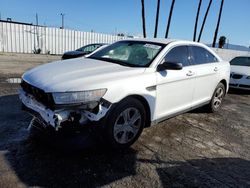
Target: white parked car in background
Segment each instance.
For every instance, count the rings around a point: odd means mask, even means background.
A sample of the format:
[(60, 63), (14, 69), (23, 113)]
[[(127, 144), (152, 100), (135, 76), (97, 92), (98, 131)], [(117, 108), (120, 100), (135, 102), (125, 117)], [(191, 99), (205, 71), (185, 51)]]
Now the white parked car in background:
[(250, 56), (240, 56), (233, 58), (230, 62), (231, 67), (230, 82), (230, 87), (232, 88), (236, 88), (250, 90)]
[(228, 62), (224, 61), (205, 45), (199, 43), (184, 41), (137, 39), (139, 40), (125, 40), (114, 43), (86, 58), (79, 58), (46, 64), (28, 71), (22, 76), (22, 80), (20, 94), (20, 98), (25, 108), (32, 113), (41, 126), (45, 127), (52, 127), (56, 130), (63, 129), (65, 125), (84, 126), (86, 125), (101, 126), (108, 142), (112, 147), (119, 148), (128, 147), (136, 141), (144, 128), (203, 105), (207, 105), (208, 109), (213, 112), (219, 110), (224, 97), (228, 89), (230, 70), (230, 66)]

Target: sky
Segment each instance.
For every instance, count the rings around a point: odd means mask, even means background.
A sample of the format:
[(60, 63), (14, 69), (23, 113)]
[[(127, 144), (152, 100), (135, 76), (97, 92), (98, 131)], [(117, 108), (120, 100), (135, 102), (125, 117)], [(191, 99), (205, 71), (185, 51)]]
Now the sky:
[[(12, 18), (13, 21), (18, 21), (22, 22), (35, 23), (35, 15), (38, 14), (39, 24), (56, 27), (61, 27), (61, 13), (65, 13), (64, 24), (65, 28), (74, 29), (82, 31), (92, 31), (113, 34), (119, 32), (131, 35), (142, 35), (141, 6), (141, 0), (64, 0), (43, 0), (39, 1), (31, 0), (0, 0), (0, 9), (1, 19)], [(238, 44), (250, 47), (250, 0), (225, 0), (218, 37), (224, 35), (228, 39), (230, 44)], [(193, 36), (194, 24), (199, 0), (176, 0), (169, 33), (169, 38), (192, 40)], [(201, 40), (201, 42), (208, 44), (212, 43), (220, 6), (221, 0), (213, 0)], [(147, 35), (149, 38), (153, 38), (155, 24), (155, 20), (157, 0), (145, 0), (146, 25)], [(171, 0), (161, 0), (160, 15), (158, 29), (158, 37), (163, 38), (165, 35)], [(200, 28), (209, 0), (203, 0), (200, 15), (198, 30), (199, 33)]]

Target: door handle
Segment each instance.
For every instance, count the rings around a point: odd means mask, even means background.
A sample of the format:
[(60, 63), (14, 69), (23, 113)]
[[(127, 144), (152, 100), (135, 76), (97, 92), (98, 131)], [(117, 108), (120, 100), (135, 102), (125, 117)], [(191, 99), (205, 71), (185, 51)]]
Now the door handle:
[(215, 67), (214, 70), (216, 73), (218, 71), (218, 67)]
[(193, 76), (195, 73), (192, 71), (187, 71), (189, 72), (185, 75), (188, 76)]

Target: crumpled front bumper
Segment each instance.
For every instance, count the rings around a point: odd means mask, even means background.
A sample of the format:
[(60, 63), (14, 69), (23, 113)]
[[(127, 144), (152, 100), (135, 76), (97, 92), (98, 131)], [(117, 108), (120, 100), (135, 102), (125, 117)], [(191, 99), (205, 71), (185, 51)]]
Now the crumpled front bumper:
[(36, 113), (30, 113), (34, 116), (40, 119), (44, 122), (44, 124), (52, 126), (57, 131), (60, 127), (61, 129), (61, 124), (66, 121), (70, 121), (74, 120), (74, 116), (71, 115), (73, 114), (77, 114), (78, 119), (77, 120), (80, 125), (85, 125), (88, 120), (91, 121), (98, 121), (105, 116), (109, 109), (110, 109), (111, 105), (107, 106), (105, 106), (100, 103), (98, 112), (96, 113), (86, 110), (74, 108), (65, 108), (53, 110), (50, 109), (41, 103), (36, 100), (33, 96), (20, 89), (19, 92), (19, 97), (25, 107), (29, 109), (29, 111), (32, 111)]

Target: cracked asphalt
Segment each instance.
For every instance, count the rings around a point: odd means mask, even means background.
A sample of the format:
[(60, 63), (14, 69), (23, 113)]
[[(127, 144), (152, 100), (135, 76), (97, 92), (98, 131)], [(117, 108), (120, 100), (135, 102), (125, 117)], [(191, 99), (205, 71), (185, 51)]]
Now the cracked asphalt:
[(250, 187), (250, 93), (238, 90), (231, 90), (226, 97), (221, 111), (217, 113), (208, 113), (202, 108), (181, 115), (144, 130), (138, 141), (130, 148), (124, 151), (114, 151), (105, 149), (100, 142), (88, 148), (71, 149), (77, 146), (83, 146), (86, 140), (74, 141), (66, 139), (58, 142), (52, 138), (43, 142), (38, 142), (31, 139), (27, 128), (31, 119), (30, 115), (20, 110), (20, 104), (17, 94), (18, 84), (0, 83), (0, 187), (100, 187), (215, 187)]

